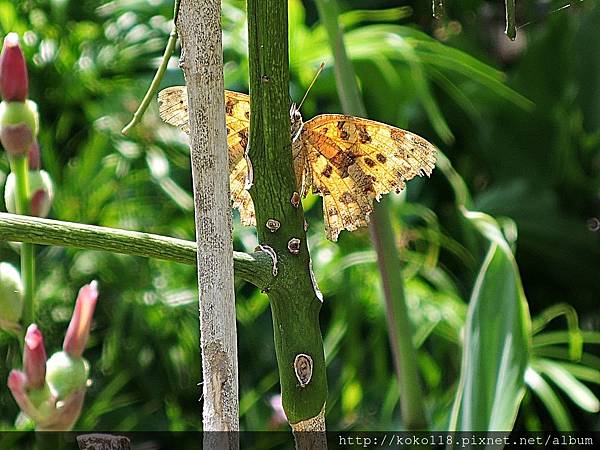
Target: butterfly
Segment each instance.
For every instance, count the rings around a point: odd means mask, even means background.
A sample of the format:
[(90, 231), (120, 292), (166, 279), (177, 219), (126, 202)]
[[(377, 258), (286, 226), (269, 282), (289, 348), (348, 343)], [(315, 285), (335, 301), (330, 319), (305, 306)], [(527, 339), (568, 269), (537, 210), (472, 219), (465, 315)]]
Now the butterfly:
[[(351, 231), (368, 224), (369, 216), (373, 209), (373, 199), (379, 200), (382, 194), (394, 191), (399, 192), (405, 188), (405, 182), (416, 176), (430, 175), (435, 165), (437, 149), (430, 143), (416, 134), (379, 122), (342, 114), (322, 114), (304, 122), (298, 109), (293, 104), (290, 113), (291, 122), (292, 150), (297, 188), (301, 196), (305, 196), (312, 187), (312, 192), (322, 197), (326, 237), (335, 242), (343, 229)], [(245, 153), (249, 136), (250, 114), (249, 95), (225, 90), (225, 105), (230, 178), (230, 190), (233, 207), (239, 209), (242, 225), (252, 226), (256, 224), (253, 202), (247, 189), (247, 178), (251, 175)], [(174, 86), (162, 90), (158, 95), (160, 117), (166, 122), (177, 127), (189, 134), (187, 91), (186, 86)]]

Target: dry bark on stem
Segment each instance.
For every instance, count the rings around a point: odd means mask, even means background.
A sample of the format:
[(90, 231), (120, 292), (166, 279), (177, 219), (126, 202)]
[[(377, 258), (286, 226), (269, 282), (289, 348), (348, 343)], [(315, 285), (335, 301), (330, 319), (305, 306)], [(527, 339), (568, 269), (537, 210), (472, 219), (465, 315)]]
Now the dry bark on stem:
[(80, 450), (131, 450), (130, 440), (126, 437), (122, 436), (117, 436), (106, 434), (88, 434), (76, 436), (77, 442)]
[[(176, 26), (182, 43), (182, 58), (181, 65), (186, 79), (189, 109), (191, 159), (194, 193), (196, 228), (198, 251), (198, 277), (200, 300), (200, 326), (203, 372), (203, 423), (205, 431), (239, 431), (238, 381), (234, 287), (232, 229), (229, 195), (229, 183), (225, 115), (222, 46), (220, 19), (220, 0), (182, 0)], [(208, 448), (233, 448), (238, 446), (234, 433), (212, 433), (214, 439), (231, 439), (208, 445)]]

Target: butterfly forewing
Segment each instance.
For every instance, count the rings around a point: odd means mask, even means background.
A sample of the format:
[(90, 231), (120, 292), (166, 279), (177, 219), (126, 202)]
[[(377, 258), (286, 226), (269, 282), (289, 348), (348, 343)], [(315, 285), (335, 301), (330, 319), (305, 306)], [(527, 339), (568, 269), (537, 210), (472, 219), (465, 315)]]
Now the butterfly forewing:
[(407, 131), (374, 121), (350, 116), (328, 114), (317, 116), (305, 123), (301, 137), (306, 150), (310, 168), (313, 190), (324, 198), (323, 204), (327, 237), (335, 241), (340, 231), (344, 229), (353, 230), (367, 223), (373, 200), (390, 191), (399, 191), (405, 187), (405, 182), (417, 175), (430, 174), (435, 164), (435, 147), (421, 137)]

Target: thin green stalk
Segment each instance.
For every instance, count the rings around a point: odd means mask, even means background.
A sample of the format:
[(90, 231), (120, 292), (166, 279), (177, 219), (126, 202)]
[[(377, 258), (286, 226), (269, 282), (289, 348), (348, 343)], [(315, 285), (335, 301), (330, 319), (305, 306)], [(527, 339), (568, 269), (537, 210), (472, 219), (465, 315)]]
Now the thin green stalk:
[[(0, 213), (0, 241), (30, 243), (95, 250), (166, 260), (196, 266), (196, 242), (147, 233), (59, 221), (55, 220)], [(262, 251), (251, 254), (234, 251), (234, 269), (237, 276), (261, 289), (266, 289), (273, 278), (272, 271), (273, 267), (270, 257)]]
[[(371, 236), (375, 247), (382, 281), (387, 311), (390, 344), (401, 393), (401, 407), (404, 424), (410, 430), (427, 428), (427, 423), (423, 399), (423, 395), (416, 362), (416, 352), (412, 340), (412, 328), (405, 299), (402, 278), (399, 274), (401, 265), (396, 250), (396, 244), (387, 207), (387, 199), (384, 198), (381, 203), (375, 204), (370, 223)], [(338, 9), (335, 0), (316, 0), (319, 16), (327, 32), (335, 63), (336, 82), (342, 107), (344, 113), (357, 116), (365, 116), (366, 112), (357, 84), (354, 70), (346, 52), (343, 36), (338, 23)]]
[[(287, 2), (279, 0), (247, 0), (251, 106), (249, 156), (253, 166), (254, 184), (250, 190), (255, 208), (259, 243), (278, 258), (278, 273), (268, 291), (272, 311), (275, 346), (279, 370), (283, 407), (294, 431), (309, 430), (324, 431), (324, 410), (327, 393), (325, 362), (323, 344), (319, 323), (319, 313), (322, 303), (311, 278), (310, 261), (304, 228), (304, 213), (301, 205), (294, 206), (291, 200), (297, 190), (293, 168), (290, 129), (290, 119)], [(309, 448), (325, 445), (323, 440), (317, 443), (299, 442), (303, 439), (297, 436), (297, 447)], [(265, 225), (269, 219), (277, 220), (281, 226), (274, 232), (270, 232)], [(306, 438), (323, 437), (322, 433), (302, 433)]]
[[(32, 244), (23, 243), (20, 249), (21, 271), (21, 277), (23, 282), (24, 292), (23, 297), (24, 301), (22, 319), (23, 324), (28, 325), (34, 321), (34, 301), (35, 279), (35, 263), (34, 248)], [(10, 162), (11, 170), (15, 177), (15, 204), (17, 213), (25, 215), (29, 214), (29, 186), (28, 157), (10, 157)]]
[[(169, 61), (175, 49), (177, 38), (177, 33), (176, 26), (173, 25), (168, 41), (159, 66), (151, 83), (143, 99), (138, 108), (135, 112), (131, 121), (122, 129), (121, 133), (127, 135), (141, 120), (150, 103), (154, 100), (160, 84), (168, 66)], [(174, 6), (174, 25), (176, 23), (180, 1), (176, 0)]]
[(505, 0), (506, 22), (505, 34), (512, 40), (516, 40), (516, 15), (515, 8), (516, 10), (515, 0)]
[(432, 0), (432, 10), (434, 18), (439, 19), (443, 18), (444, 12), (444, 5), (443, 0)]
[(401, 397), (401, 408), (403, 420), (407, 429), (411, 430), (426, 429), (427, 423), (424, 409), (423, 394), (419, 377), (415, 348), (413, 342), (412, 324), (409, 317), (404, 292), (403, 278), (399, 275), (401, 265), (397, 254), (395, 238), (387, 205), (387, 199), (383, 198), (380, 204), (375, 207), (371, 215), (371, 223), (370, 228), (372, 241), (375, 246), (382, 283), (387, 313), (388, 331), (396, 373), (400, 387)]

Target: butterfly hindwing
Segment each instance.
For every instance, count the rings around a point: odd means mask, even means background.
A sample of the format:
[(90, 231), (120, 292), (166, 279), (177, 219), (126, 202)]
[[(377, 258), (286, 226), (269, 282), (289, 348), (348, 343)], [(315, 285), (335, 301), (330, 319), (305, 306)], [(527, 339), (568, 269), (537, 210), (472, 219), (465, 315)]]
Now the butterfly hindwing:
[(368, 223), (368, 214), (372, 211), (372, 199), (378, 199), (382, 194), (403, 189), (406, 181), (417, 175), (430, 174), (435, 164), (435, 147), (424, 139), (410, 132), (374, 121), (345, 115), (327, 114), (317, 116), (305, 123), (300, 137), (306, 150), (313, 190), (323, 197), (323, 205), (327, 238), (336, 241), (341, 229), (353, 230)]
[(159, 114), (162, 120), (179, 128), (186, 133), (189, 134), (189, 121), (187, 95), (187, 88), (184, 86), (173, 86), (160, 91), (158, 95), (159, 109)]
[[(244, 154), (248, 142), (249, 134), (250, 105), (248, 95), (231, 91), (225, 91), (225, 102), (230, 183), (230, 193), (233, 206), (239, 210), (242, 224), (248, 226), (255, 225), (255, 217), (253, 204), (250, 196), (245, 187), (248, 169)], [(187, 88), (183, 86), (175, 86), (164, 89), (158, 95), (159, 105), (159, 114), (164, 121), (181, 129), (189, 135), (189, 122), (187, 96)]]

